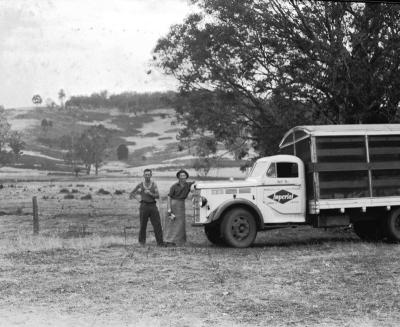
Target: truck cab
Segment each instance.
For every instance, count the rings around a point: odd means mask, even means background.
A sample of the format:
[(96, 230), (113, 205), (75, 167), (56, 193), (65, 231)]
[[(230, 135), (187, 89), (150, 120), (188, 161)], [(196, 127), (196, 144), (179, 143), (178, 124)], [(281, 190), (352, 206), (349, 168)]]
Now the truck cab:
[(277, 155), (259, 159), (253, 166), (246, 180), (242, 181), (203, 183), (196, 183), (194, 201), (194, 225), (204, 225), (206, 234), (210, 241), (217, 244), (226, 243), (235, 247), (247, 247), (254, 241), (257, 231), (276, 224), (299, 223), (305, 223), (306, 201), (304, 166), (302, 160), (295, 156), (289, 155)]

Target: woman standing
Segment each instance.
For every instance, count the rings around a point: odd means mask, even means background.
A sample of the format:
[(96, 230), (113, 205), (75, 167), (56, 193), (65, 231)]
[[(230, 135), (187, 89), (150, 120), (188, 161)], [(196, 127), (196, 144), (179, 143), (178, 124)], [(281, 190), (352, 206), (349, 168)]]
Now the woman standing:
[(176, 175), (178, 179), (178, 182), (172, 185), (169, 192), (168, 196), (167, 207), (169, 219), (166, 219), (165, 226), (164, 235), (164, 239), (167, 244), (172, 245), (181, 245), (186, 242), (185, 205), (185, 200), (189, 194), (191, 185), (196, 182), (187, 182), (187, 179), (189, 176), (188, 172), (184, 170), (179, 170)]

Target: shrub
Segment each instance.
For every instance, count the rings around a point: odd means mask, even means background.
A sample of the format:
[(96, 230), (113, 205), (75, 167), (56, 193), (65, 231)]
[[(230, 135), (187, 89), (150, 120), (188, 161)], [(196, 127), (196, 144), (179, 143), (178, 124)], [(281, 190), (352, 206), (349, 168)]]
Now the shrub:
[(90, 194), (88, 194), (83, 196), (82, 195), (81, 200), (92, 200), (92, 195)]
[(128, 147), (124, 144), (120, 144), (117, 149), (117, 154), (118, 160), (124, 160), (128, 159), (129, 151)]
[(102, 188), (100, 189), (99, 189), (97, 193), (100, 194), (106, 195), (110, 194), (110, 192), (105, 190)]
[(72, 194), (66, 194), (64, 197), (64, 199), (74, 199), (74, 195)]
[(156, 137), (161, 135), (159, 134), (154, 132), (150, 132), (142, 136), (147, 137)]
[(70, 191), (68, 189), (64, 188), (60, 190), (59, 193), (69, 193)]

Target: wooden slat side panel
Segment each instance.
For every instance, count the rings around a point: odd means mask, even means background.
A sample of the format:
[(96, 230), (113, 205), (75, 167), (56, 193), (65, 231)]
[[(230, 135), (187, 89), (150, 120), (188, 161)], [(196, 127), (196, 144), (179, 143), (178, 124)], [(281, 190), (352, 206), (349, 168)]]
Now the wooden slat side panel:
[(384, 196), (400, 196), (400, 169), (388, 169), (386, 170), (378, 170), (372, 171), (372, 180), (373, 196), (379, 197)]
[(316, 142), (318, 162), (321, 163), (342, 162), (340, 163), (349, 162), (366, 162), (367, 160), (365, 136), (322, 136), (320, 137), (316, 137)]
[(328, 172), (319, 172), (320, 194), (320, 199), (340, 198), (369, 197), (369, 190), (368, 171), (366, 170), (364, 171), (343, 171), (339, 173), (330, 171)]
[(395, 135), (375, 136), (371, 135), (369, 138), (369, 142), (370, 162), (380, 162), (387, 161), (385, 162), (396, 161), (400, 161), (400, 135)]

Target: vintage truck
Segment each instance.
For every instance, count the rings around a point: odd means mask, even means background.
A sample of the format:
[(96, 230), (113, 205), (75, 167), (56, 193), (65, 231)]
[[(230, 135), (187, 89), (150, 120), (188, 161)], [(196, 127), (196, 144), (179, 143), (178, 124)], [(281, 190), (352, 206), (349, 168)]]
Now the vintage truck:
[(279, 146), (280, 154), (256, 160), (247, 178), (243, 181), (196, 183), (193, 200), (194, 216), (194, 225), (204, 225), (206, 237), (214, 244), (224, 244), (234, 247), (248, 247), (253, 243), (258, 231), (301, 225), (309, 225), (325, 228), (352, 225), (355, 233), (363, 240), (400, 242), (400, 124), (373, 124), (369, 125), (343, 125), (297, 126), (288, 131), (284, 136)]

